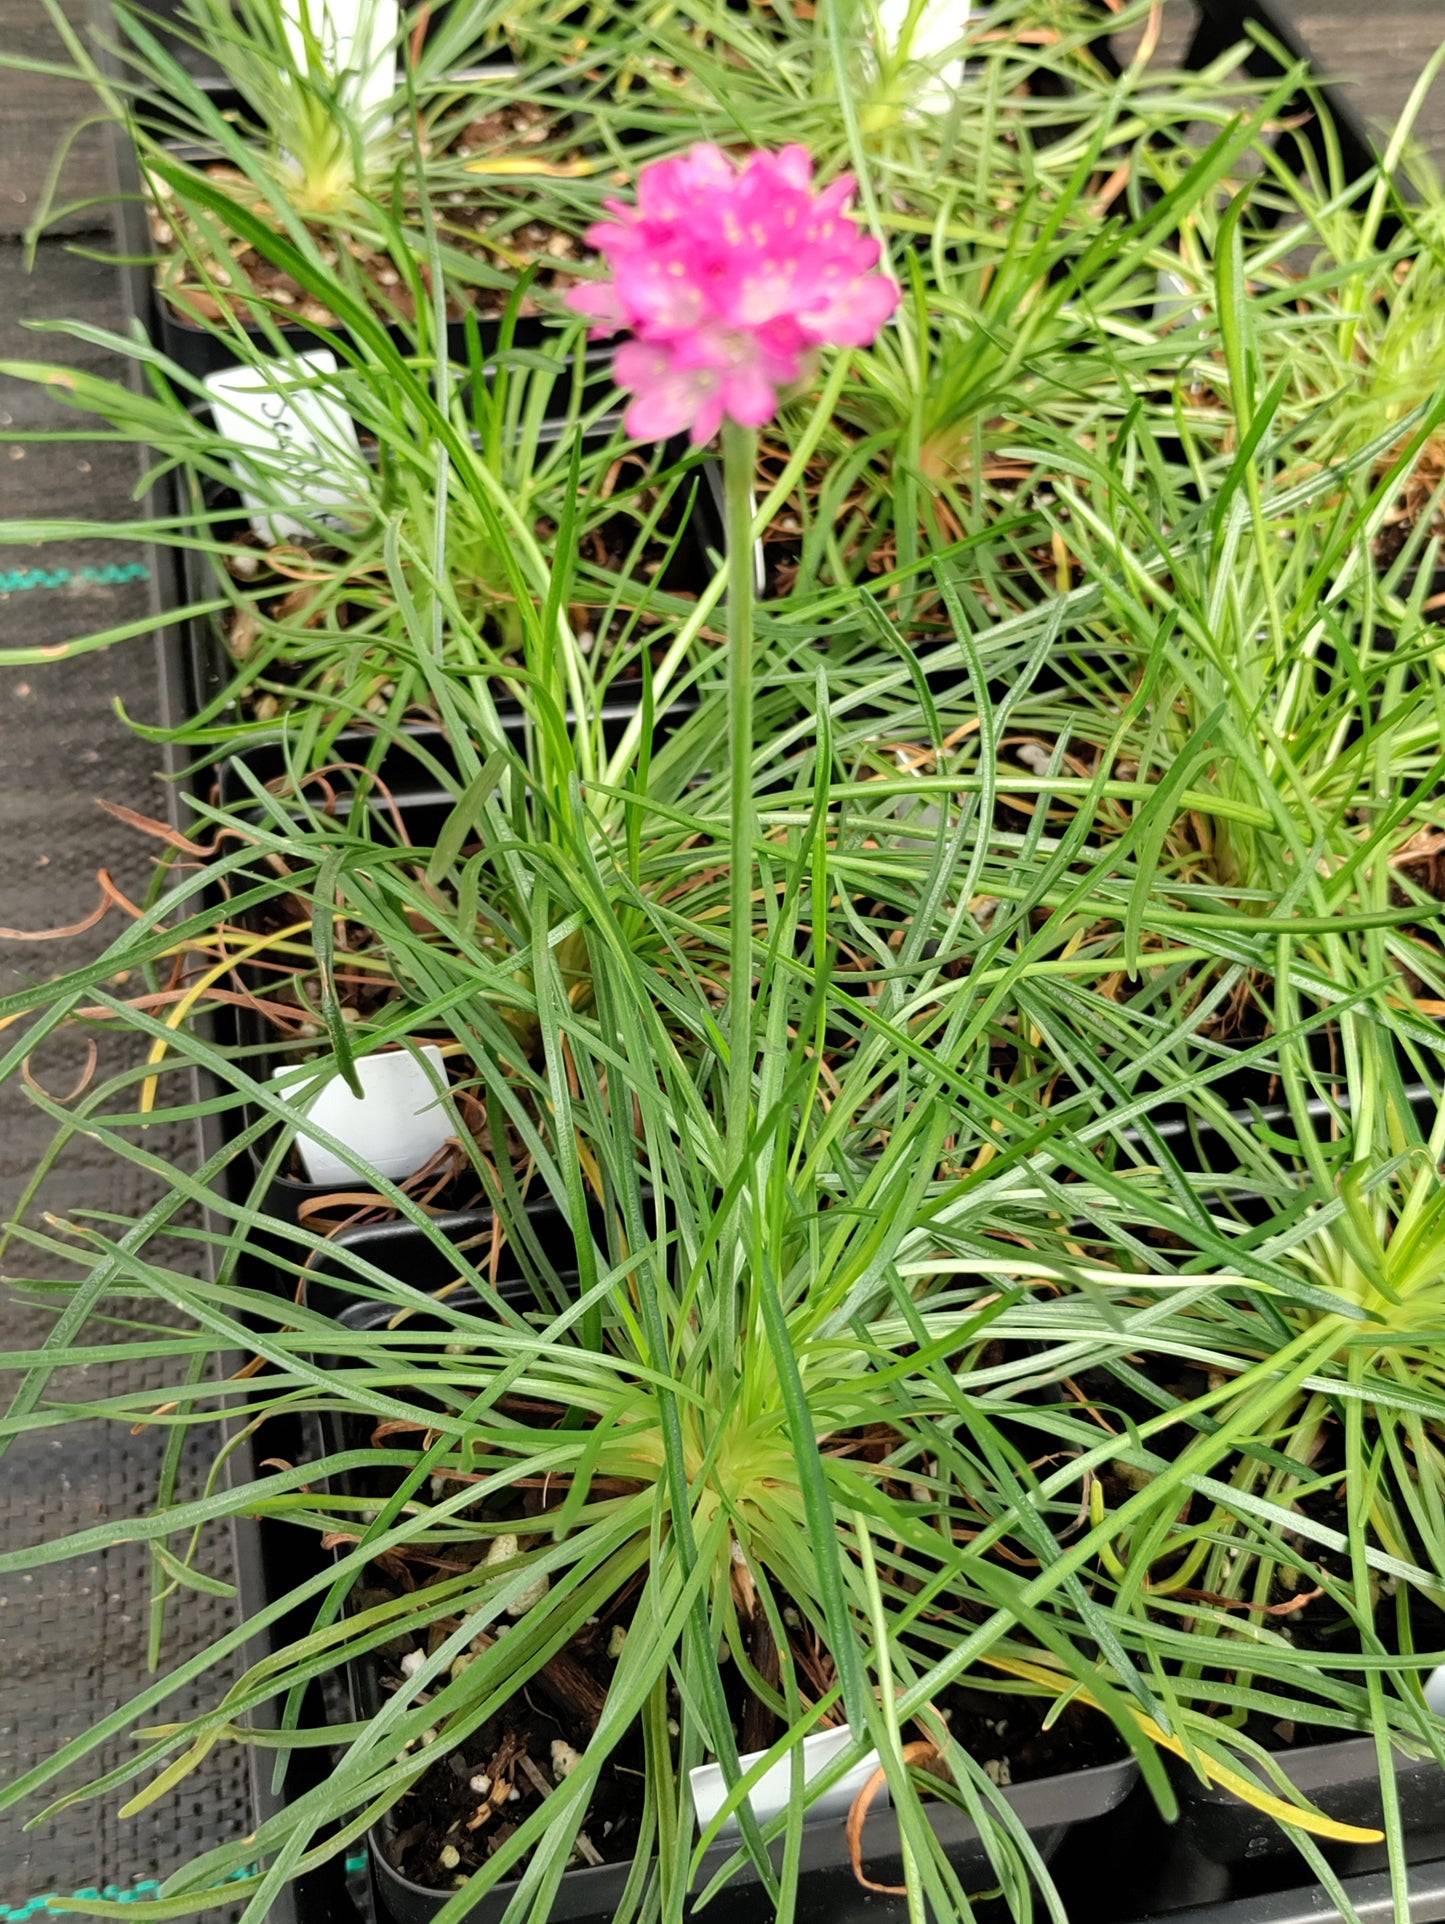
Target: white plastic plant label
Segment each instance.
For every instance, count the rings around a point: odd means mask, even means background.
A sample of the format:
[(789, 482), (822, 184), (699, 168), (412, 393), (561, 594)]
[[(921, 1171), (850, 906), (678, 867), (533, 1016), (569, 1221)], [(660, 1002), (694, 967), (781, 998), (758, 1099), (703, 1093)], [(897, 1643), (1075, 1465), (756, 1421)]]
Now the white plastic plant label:
[[(299, 377), (336, 374), (336, 359), (328, 349), (297, 353), (293, 362), (277, 359), (264, 368), (254, 364), (221, 370), (204, 377), (219, 435), (232, 444), (238, 484), (254, 530), (266, 542), (303, 538), (321, 527), (341, 527), (354, 522), (365, 491), (365, 469), (355, 422), (339, 400), (315, 387), (296, 385)], [(309, 522), (286, 510), (310, 514)]]
[(1423, 1692), (1427, 1706), (1438, 1717), (1445, 1718), (1445, 1667), (1437, 1667), (1428, 1673), (1424, 1681)]
[(291, 49), (299, 68), (305, 72), (308, 62), (308, 28), (329, 78), (346, 84), (340, 89), (361, 126), (364, 138), (373, 138), (390, 124), (379, 116), (397, 90), (396, 55), (399, 31), (399, 0), (282, 0), (282, 15)]
[[(910, 61), (933, 65), (961, 41), (970, 20), (970, 0), (922, 0), (921, 6), (914, 0), (876, 0), (879, 29), (889, 52), (898, 53), (906, 37), (906, 55)], [(921, 85), (916, 105), (934, 112), (946, 111), (953, 101), (952, 88), (939, 76)], [(961, 59), (953, 70), (955, 79), (962, 76), (963, 64)], [(914, 15), (910, 31), (909, 14)]]
[[(437, 1095), (437, 1086), (446, 1086), (443, 1058), (439, 1047), (425, 1043), (413, 1054), (401, 1049), (358, 1058), (354, 1064), (363, 1093), (359, 1100), (339, 1075), (332, 1077), (306, 1106), (309, 1118), (348, 1146), (354, 1159), (344, 1161), (306, 1134), (297, 1134), (296, 1145), (309, 1181), (320, 1186), (354, 1182), (371, 1170), (394, 1180), (404, 1179), (423, 1167), (454, 1134), (453, 1126)], [(293, 1065), (274, 1071), (273, 1079), (304, 1083), (311, 1070)]]
[[(923, 0), (909, 36), (908, 55), (911, 59), (925, 61), (936, 59), (960, 42), (967, 28), (971, 11), (970, 0)], [(914, 9), (913, 0), (877, 0), (879, 22), (890, 47), (896, 50), (907, 29), (909, 15)]]
[[(807, 1811), (809, 1820), (844, 1818), (856, 1797), (879, 1767), (878, 1753), (871, 1751)], [(787, 1808), (791, 1795), (793, 1759), (789, 1754), (768, 1770), (750, 1792), (748, 1801), (756, 1819), (763, 1824)], [(725, 1802), (727, 1789), (721, 1765), (709, 1762), (689, 1771), (692, 1797), (700, 1830), (709, 1824)], [(847, 1726), (815, 1732), (802, 1740), (804, 1782), (809, 1783), (854, 1740)], [(736, 1810), (723, 1823), (719, 1835), (736, 1834), (739, 1828)], [(739, 1758), (744, 1773), (766, 1753), (760, 1751)], [(878, 1793), (877, 1805), (889, 1803), (886, 1785)]]

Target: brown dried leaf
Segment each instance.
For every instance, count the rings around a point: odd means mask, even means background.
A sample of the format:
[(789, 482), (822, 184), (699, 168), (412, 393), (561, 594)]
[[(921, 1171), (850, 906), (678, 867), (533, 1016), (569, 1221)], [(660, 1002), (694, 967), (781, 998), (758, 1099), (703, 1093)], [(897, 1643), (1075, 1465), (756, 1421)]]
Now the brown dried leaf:
[[(873, 1803), (886, 1782), (886, 1771), (880, 1766), (859, 1791), (850, 1809), (846, 1825), (846, 1838), (855, 1879), (861, 1887), (872, 1892), (889, 1895), (906, 1895), (907, 1887), (881, 1884), (869, 1878), (863, 1868), (862, 1851), (862, 1833)], [(923, 1766), (935, 1760), (939, 1754), (935, 1745), (925, 1740), (904, 1745), (900, 1754), (905, 1765), (917, 1764)]]

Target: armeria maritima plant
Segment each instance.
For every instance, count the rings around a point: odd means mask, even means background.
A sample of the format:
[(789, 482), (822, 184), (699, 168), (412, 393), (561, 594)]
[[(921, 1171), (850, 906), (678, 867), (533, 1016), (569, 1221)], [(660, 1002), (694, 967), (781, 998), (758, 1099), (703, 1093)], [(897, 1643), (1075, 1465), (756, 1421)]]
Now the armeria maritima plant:
[(730, 1143), (735, 1164), (746, 1140), (752, 1093), (751, 907), (754, 834), (751, 665), (756, 431), (775, 415), (781, 393), (807, 378), (819, 348), (868, 346), (899, 304), (900, 287), (877, 267), (882, 249), (846, 212), (857, 182), (847, 174), (815, 193), (812, 156), (800, 145), (752, 153), (739, 163), (714, 145), (696, 144), (685, 155), (646, 166), (639, 175), (636, 206), (610, 200), (611, 220), (594, 224), (587, 239), (604, 254), (614, 278), (577, 287), (568, 300), (603, 336), (630, 331), (614, 362), (618, 384), (632, 395), (624, 425), (638, 439), (658, 439), (688, 430), (695, 446), (722, 430), (727, 503), (731, 866)]

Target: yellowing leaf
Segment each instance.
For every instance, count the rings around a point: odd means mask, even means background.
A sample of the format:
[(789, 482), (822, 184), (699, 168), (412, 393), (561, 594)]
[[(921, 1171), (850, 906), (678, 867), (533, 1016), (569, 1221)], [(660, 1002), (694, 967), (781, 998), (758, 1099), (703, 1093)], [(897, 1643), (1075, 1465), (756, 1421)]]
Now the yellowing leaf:
[[(1342, 1823), (1309, 1806), (1297, 1806), (1263, 1789), (1253, 1781), (1208, 1757), (1199, 1760), (1209, 1781), (1280, 1823), (1328, 1840), (1352, 1844), (1378, 1843), (1385, 1835), (1381, 1830)], [(1188, 1751), (1181, 1740), (1169, 1737), (1148, 1717), (1136, 1713), (1141, 1728), (1156, 1744), (1188, 1761)]]
[[(1207, 1756), (1192, 1757), (1183, 1740), (1167, 1735), (1152, 1719), (1130, 1706), (1140, 1731), (1159, 1747), (1188, 1762), (1197, 1761), (1208, 1781), (1283, 1825), (1300, 1829), (1326, 1840), (1352, 1844), (1376, 1843), (1383, 1840), (1383, 1831), (1338, 1822), (1310, 1806), (1296, 1805), (1267, 1791), (1251, 1779)], [(1091, 1695), (1048, 1667), (989, 1654), (984, 1660), (992, 1667), (1034, 1683), (1058, 1696), (1070, 1692), (1074, 1699), (1096, 1709), (1100, 1708)]]
[(221, 1731), (215, 1730), (204, 1734), (123, 1807), (118, 1814), (122, 1818), (128, 1818), (151, 1805), (182, 1781), (202, 1763), (222, 1735)]
[(497, 177), (545, 176), (551, 178), (574, 178), (587, 176), (595, 171), (594, 163), (585, 159), (554, 163), (539, 159), (520, 156), (500, 156), (466, 162), (466, 171)]

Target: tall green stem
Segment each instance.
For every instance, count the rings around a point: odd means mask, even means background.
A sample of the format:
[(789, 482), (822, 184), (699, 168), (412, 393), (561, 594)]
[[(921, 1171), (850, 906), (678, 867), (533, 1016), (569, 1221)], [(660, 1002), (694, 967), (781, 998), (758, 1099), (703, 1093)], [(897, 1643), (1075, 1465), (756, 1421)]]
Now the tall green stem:
[(727, 1138), (731, 1168), (738, 1167), (748, 1139), (753, 1080), (752, 905), (756, 826), (753, 780), (753, 627), (754, 585), (752, 486), (756, 468), (757, 432), (726, 422), (723, 431), (728, 580), (727, 624), (729, 709), (728, 714), (730, 838), (730, 962), (727, 1020), (729, 1054)]

